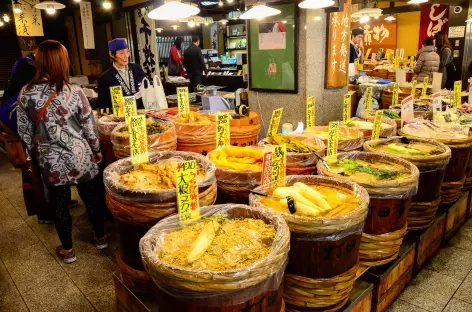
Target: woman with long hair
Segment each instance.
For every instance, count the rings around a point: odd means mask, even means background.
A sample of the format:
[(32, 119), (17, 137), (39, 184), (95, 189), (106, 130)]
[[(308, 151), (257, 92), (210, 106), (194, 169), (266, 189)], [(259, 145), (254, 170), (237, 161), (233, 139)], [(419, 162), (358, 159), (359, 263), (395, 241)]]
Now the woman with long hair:
[(56, 253), (60, 260), (66, 263), (76, 262), (76, 256), (72, 248), (72, 222), (68, 207), (70, 199), (71, 185), (76, 185), (79, 195), (87, 208), (87, 212), (95, 233), (95, 241), (97, 249), (103, 249), (108, 246), (105, 232), (101, 205), (104, 194), (99, 193), (100, 185), (98, 165), (102, 159), (99, 141), (94, 131), (94, 123), (92, 110), (86, 97), (81, 88), (69, 83), (69, 68), (70, 64), (67, 51), (63, 45), (53, 40), (48, 40), (43, 42), (38, 46), (36, 54), (36, 74), (30, 83), (23, 88), (19, 95), (18, 114), (18, 133), (26, 145), (28, 154), (37, 161), (44, 180), (49, 188), (52, 206), (55, 210), (54, 215), (55, 227), (62, 244), (56, 248)]
[(169, 54), (168, 71), (168, 75), (171, 76), (183, 76), (184, 69), (183, 64), (184, 58), (182, 55), (181, 51), (184, 40), (182, 37), (177, 37), (174, 42), (174, 44), (171, 48)]
[(439, 72), (443, 74), (442, 79), (442, 83), (441, 87), (443, 88), (452, 89), (454, 84), (455, 67), (453, 63), (452, 50), (450, 42), (449, 42), (447, 34), (443, 31), (439, 31), (435, 36), (435, 43), (436, 51), (440, 57)]

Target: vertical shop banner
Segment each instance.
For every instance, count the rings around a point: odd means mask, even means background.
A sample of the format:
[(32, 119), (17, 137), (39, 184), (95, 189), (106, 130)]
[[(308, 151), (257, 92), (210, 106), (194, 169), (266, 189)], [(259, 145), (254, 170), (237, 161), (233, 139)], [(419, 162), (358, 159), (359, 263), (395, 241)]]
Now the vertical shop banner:
[(82, 1), (80, 4), (80, 8), (82, 28), (84, 44), (84, 49), (95, 49), (94, 34), (93, 25), (92, 12), (91, 3), (89, 2)]
[(330, 13), (328, 21), (328, 36), (326, 74), (325, 88), (339, 88), (347, 85), (348, 77), (348, 68), (350, 44), (351, 6), (351, 0), (347, 0), (344, 6), (343, 12)]
[(419, 38), (418, 49), (422, 48), (422, 43), (425, 38), (430, 37), (432, 38), (437, 32), (442, 31), (446, 31), (447, 34), (448, 27), (449, 5), (435, 4), (430, 4), (426, 3), (421, 5), (420, 31)]
[(351, 25), (351, 29), (359, 28), (364, 30), (364, 37), (363, 42), (365, 48), (369, 48), (373, 51), (377, 51), (381, 48), (384, 52), (388, 49), (396, 50), (397, 34), (397, 26), (396, 21), (386, 21), (380, 18), (378, 19), (370, 19), (367, 23), (353, 22)]
[(213, 23), (210, 28), (211, 36), (211, 49), (218, 50), (218, 33), (219, 35), (218, 28), (218, 23)]
[(147, 16), (152, 7), (146, 7), (144, 8), (136, 9), (135, 14), (137, 37), (140, 63), (144, 70), (148, 78), (148, 79), (152, 79), (155, 75), (159, 75), (159, 65), (157, 43), (156, 37), (155, 26), (155, 22)]
[(14, 19), (16, 30), (17, 35), (20, 36), (30, 37), (35, 36), (44, 36), (43, 29), (43, 25), (41, 15), (41, 10), (35, 8), (33, 7), (41, 1), (37, 0), (31, 0), (27, 1), (23, 0), (12, 0), (13, 7), (18, 6), (22, 7), (20, 13), (14, 13)]

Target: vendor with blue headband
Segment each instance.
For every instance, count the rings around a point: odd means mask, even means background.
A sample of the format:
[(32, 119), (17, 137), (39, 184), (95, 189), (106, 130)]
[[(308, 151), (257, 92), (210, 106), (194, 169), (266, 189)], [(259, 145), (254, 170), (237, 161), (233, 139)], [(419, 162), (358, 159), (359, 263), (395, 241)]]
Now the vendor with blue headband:
[(98, 103), (100, 108), (108, 108), (112, 109), (112, 104), (110, 94), (110, 87), (117, 86), (122, 86), (123, 96), (135, 96), (138, 110), (144, 108), (139, 89), (145, 74), (141, 66), (137, 64), (129, 62), (129, 53), (127, 41), (125, 38), (117, 38), (108, 42), (109, 54), (113, 62), (112, 66), (101, 75), (98, 84)]

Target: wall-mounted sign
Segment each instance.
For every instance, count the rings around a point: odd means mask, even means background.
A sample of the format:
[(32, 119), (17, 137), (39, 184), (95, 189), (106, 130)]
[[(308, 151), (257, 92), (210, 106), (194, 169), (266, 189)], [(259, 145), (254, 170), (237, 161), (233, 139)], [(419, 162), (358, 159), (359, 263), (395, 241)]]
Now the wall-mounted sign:
[(30, 37), (37, 36), (44, 36), (43, 29), (41, 14), (41, 10), (35, 8), (33, 7), (41, 1), (37, 0), (12, 0), (13, 6), (20, 5), (21, 9), (21, 13), (14, 13), (14, 19), (16, 30), (17, 35), (20, 36)]
[(436, 33), (440, 31), (444, 31), (448, 29), (449, 5), (433, 4), (425, 3), (421, 5), (421, 9), (420, 30), (418, 48), (421, 49), (423, 40), (428, 37), (433, 38)]
[(356, 22), (351, 24), (351, 29), (359, 28), (364, 30), (364, 36), (363, 43), (366, 48), (370, 48), (374, 51), (376, 51), (380, 48), (383, 48), (384, 50), (391, 49), (395, 51), (396, 47), (397, 35), (397, 26), (396, 21), (387, 21), (380, 19), (370, 19), (369, 22), (365, 23)]
[(465, 31), (466, 27), (464, 26), (456, 26), (452, 27), (449, 27), (449, 32), (448, 37), (451, 38), (463, 38), (465, 35)]
[(82, 29), (84, 44), (84, 49), (95, 49), (94, 35), (93, 24), (91, 4), (92, 3), (83, 1), (80, 4), (80, 11), (81, 15)]

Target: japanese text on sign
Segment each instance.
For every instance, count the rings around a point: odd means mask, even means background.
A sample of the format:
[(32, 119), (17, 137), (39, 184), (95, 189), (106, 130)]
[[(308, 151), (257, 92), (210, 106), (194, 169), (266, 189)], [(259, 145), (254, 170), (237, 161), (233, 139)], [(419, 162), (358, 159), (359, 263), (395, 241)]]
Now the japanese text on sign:
[(398, 105), (399, 103), (399, 83), (395, 82), (397, 83), (394, 83), (394, 87), (392, 101), (392, 105)]
[(380, 136), (380, 131), (382, 122), (383, 114), (383, 110), (377, 110), (375, 114), (374, 124), (372, 134), (372, 140), (379, 140)]
[(94, 33), (93, 26), (92, 13), (91, 2), (87, 2), (83, 1), (80, 4), (80, 9), (82, 25), (82, 29), (84, 44), (84, 49), (95, 49)]
[(313, 127), (315, 126), (315, 100), (314, 96), (311, 96), (306, 99), (306, 128)]
[(176, 172), (176, 190), (180, 224), (184, 224), (200, 218), (200, 214), (199, 197), (197, 179), (196, 181), (197, 173), (197, 165), (195, 160), (189, 160), (178, 164)]
[(339, 128), (339, 121), (329, 122), (328, 138), (327, 155), (329, 156), (338, 154), (337, 153), (338, 148)]
[(351, 108), (352, 94), (349, 93), (344, 95), (343, 110), (343, 122), (346, 123), (351, 117)]
[(286, 157), (287, 153), (285, 144), (281, 144), (283, 145), (277, 145), (273, 147), (272, 152), (272, 182), (276, 182), (282, 180), (286, 177)]
[(124, 103), (124, 116), (127, 118), (132, 116), (136, 116), (137, 114), (136, 100), (135, 96), (130, 96), (126, 97), (123, 97)]
[(14, 23), (16, 28), (16, 32), (18, 36), (34, 37), (35, 36), (44, 36), (43, 29), (41, 14), (41, 10), (34, 7), (36, 4), (40, 3), (40, 0), (31, 0), (27, 1), (23, 0), (12, 0), (13, 8), (17, 8), (21, 10), (17, 13), (13, 9), (14, 19)]
[(366, 97), (364, 107), (365, 112), (369, 114), (372, 109), (373, 93), (373, 91), (372, 87), (367, 87), (366, 92)]
[(413, 100), (415, 98), (416, 94), (417, 80), (413, 80), (412, 83), (411, 89), (411, 93), (409, 93), (413, 96)]
[(124, 103), (123, 94), (121, 86), (112, 86), (114, 87), (110, 87), (110, 93), (112, 105), (112, 110), (114, 115), (117, 116), (124, 116)]
[(454, 84), (454, 107), (459, 107), (461, 104), (462, 83), (462, 82), (463, 81), (456, 81)]
[(399, 56), (396, 56), (394, 60), (394, 69), (400, 69), (400, 60)]
[(404, 123), (413, 119), (414, 117), (414, 104), (413, 106), (414, 100), (413, 95), (410, 95), (402, 101), (401, 112), (401, 127), (403, 128)]
[(433, 110), (433, 120), (437, 120), (440, 112), (442, 111), (442, 101), (441, 92), (437, 92), (433, 94), (433, 102), (432, 106)]
[(422, 96), (421, 96), (423, 99), (427, 97), (427, 90), (429, 82), (429, 78), (427, 77), (425, 77), (423, 83), (422, 92)]
[(261, 178), (261, 185), (266, 186), (270, 185), (270, 184), (272, 180), (272, 152), (267, 152), (264, 154), (263, 163), (263, 168)]
[(218, 147), (229, 146), (230, 144), (230, 120), (231, 118), (229, 113), (218, 113), (216, 116), (217, 126), (216, 141), (217, 139), (216, 145), (217, 149)]
[(273, 111), (270, 123), (268, 130), (267, 137), (271, 137), (276, 134), (277, 134), (279, 126), (280, 121), (283, 113), (283, 108), (280, 108)]
[[(136, 29), (138, 34), (137, 38), (139, 50), (139, 58), (144, 71), (149, 79), (153, 79), (152, 78), (156, 72), (156, 62), (158, 57), (158, 51), (157, 47), (156, 32), (152, 30), (156, 28), (154, 20), (148, 17), (149, 12), (153, 10), (152, 6), (148, 6), (150, 7), (140, 8), (135, 10)], [(159, 69), (158, 65), (157, 69)]]
[(179, 114), (185, 113), (189, 113), (190, 108), (189, 105), (189, 97), (188, 88), (186, 87), (180, 87), (178, 88), (177, 89), (178, 109)]
[(146, 119), (146, 115), (138, 115), (129, 117), (130, 129), (130, 144), (131, 156), (132, 164), (138, 164), (148, 162), (148, 149), (147, 138)]

